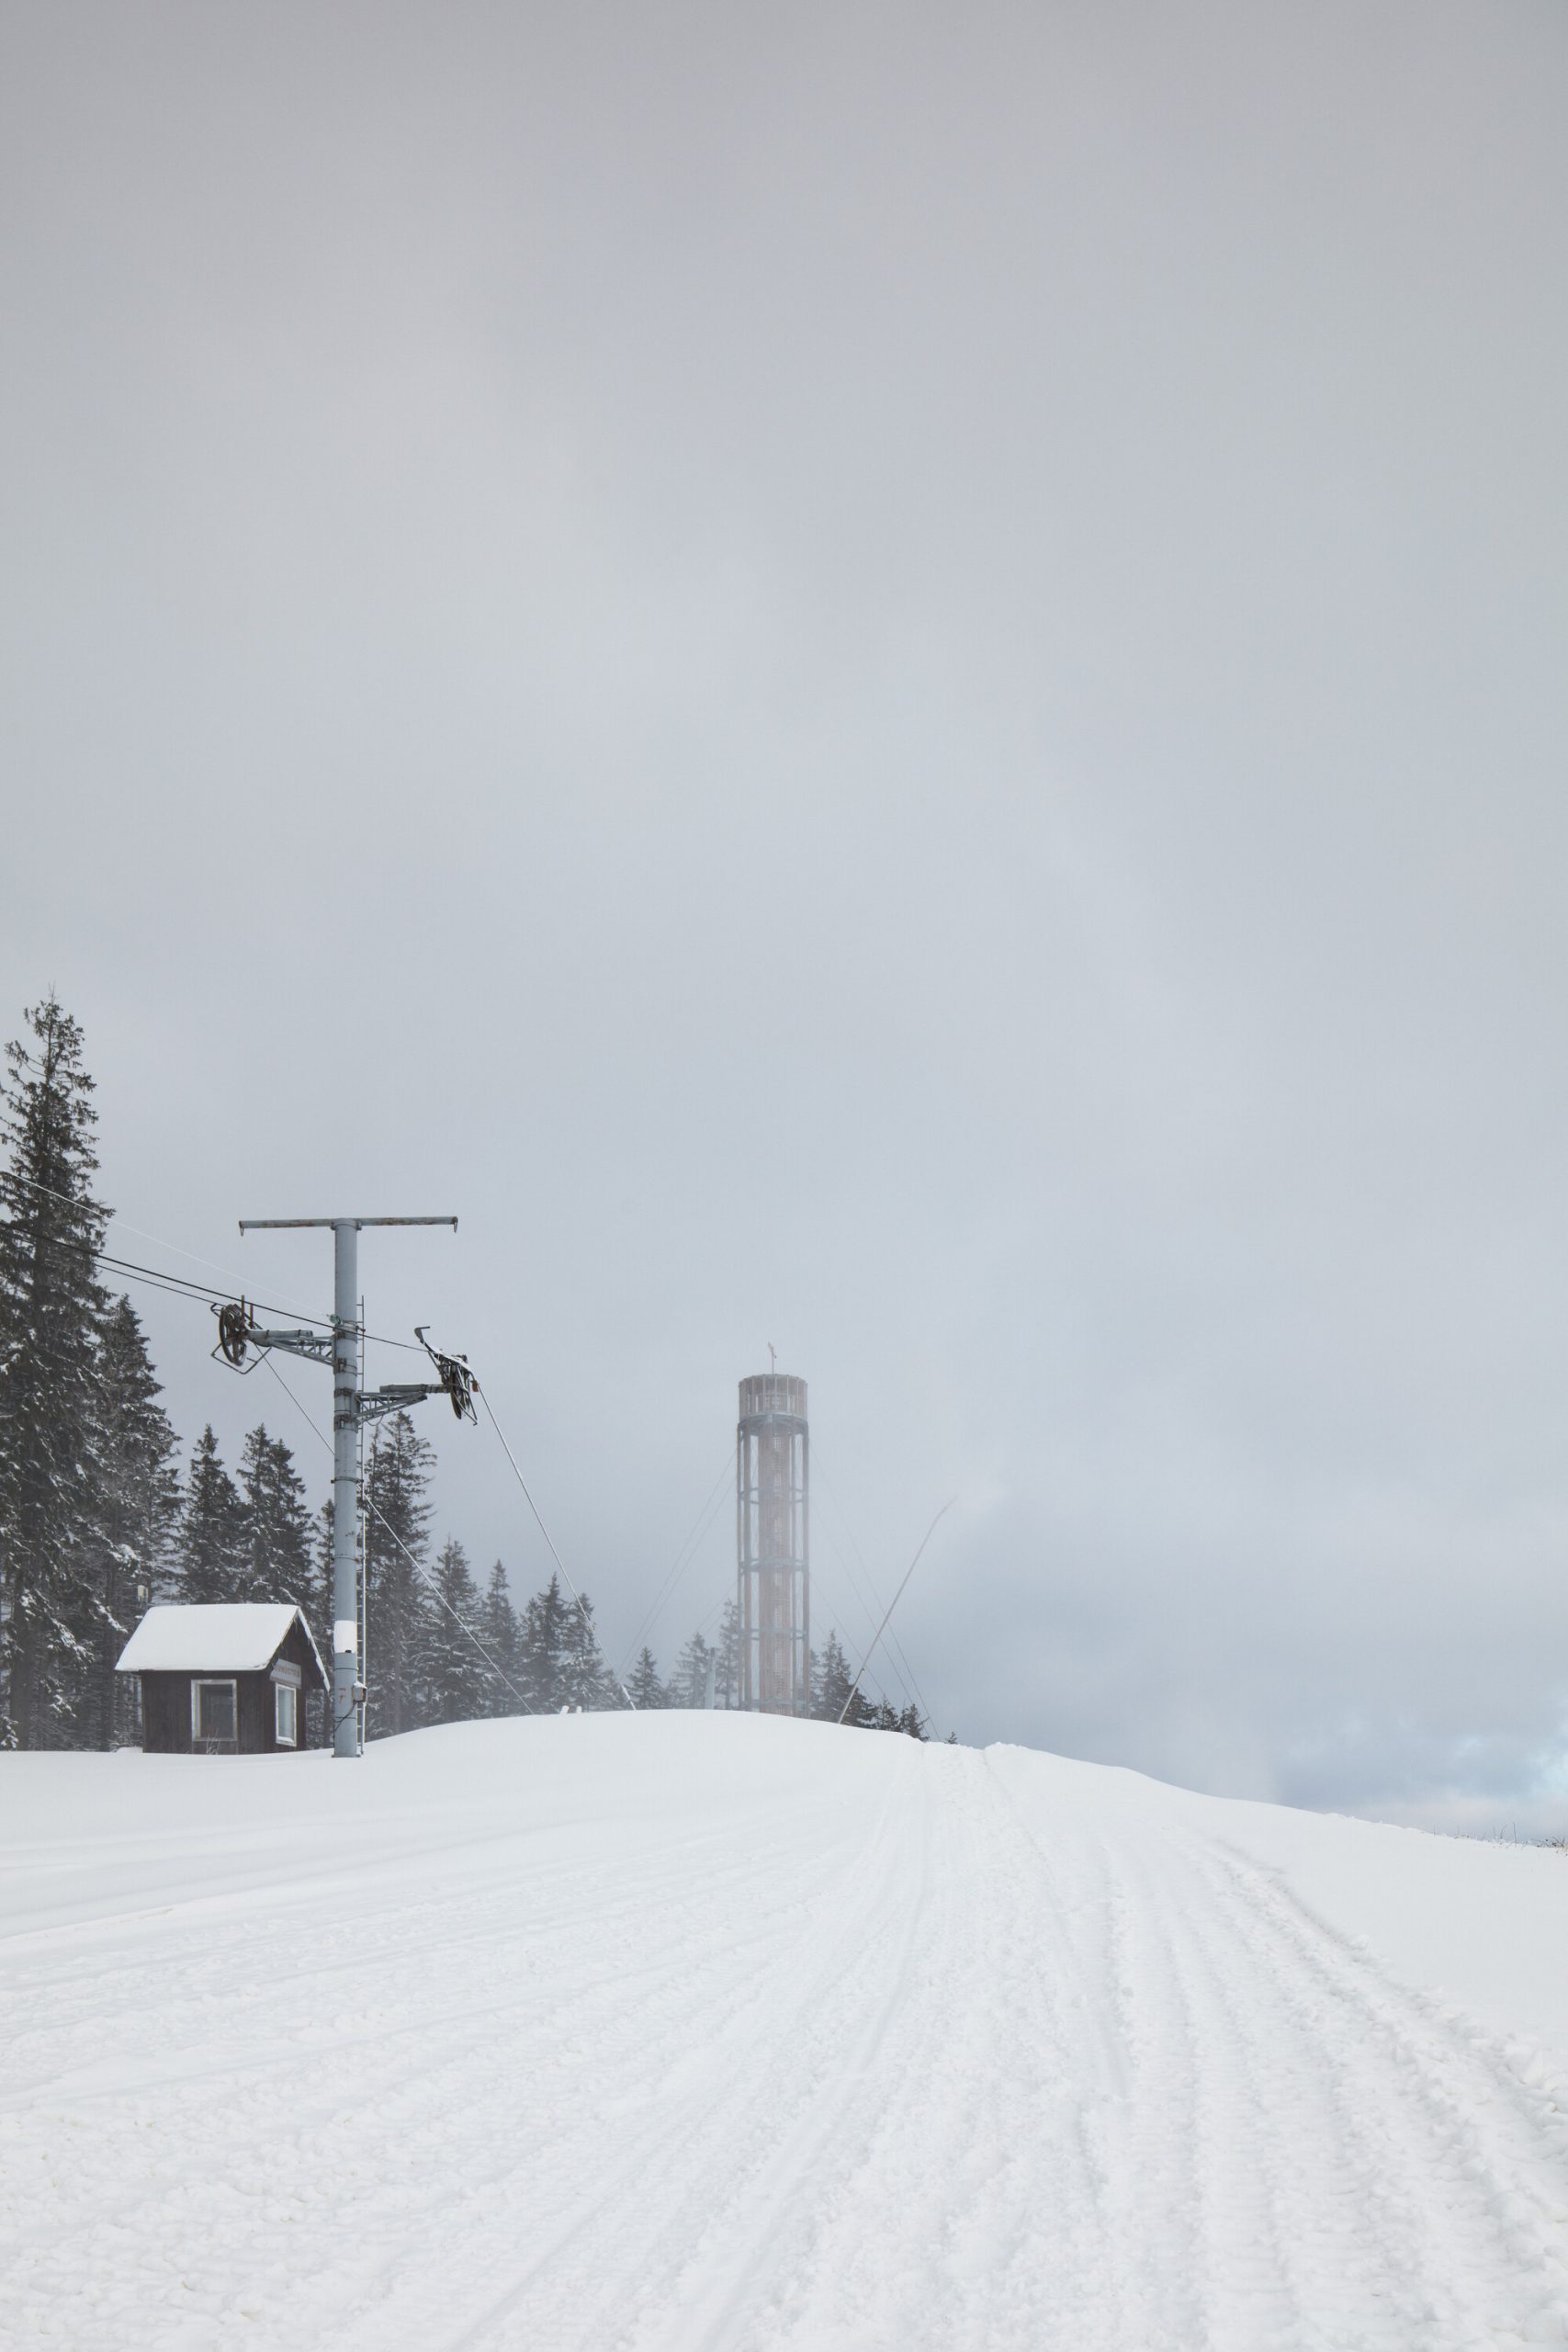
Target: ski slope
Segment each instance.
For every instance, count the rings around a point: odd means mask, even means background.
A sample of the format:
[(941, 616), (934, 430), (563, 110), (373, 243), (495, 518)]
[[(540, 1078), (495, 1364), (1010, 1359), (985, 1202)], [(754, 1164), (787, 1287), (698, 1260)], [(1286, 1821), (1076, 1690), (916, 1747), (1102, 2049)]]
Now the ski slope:
[(1199, 2352), (1568, 2345), (1568, 1858), (1195, 1796), (1127, 1774), (1008, 1747), (981, 1752), (738, 1715), (658, 1714), (468, 1724), (386, 1743), (356, 1766), (311, 1758), (0, 1757), (4, 1917), (0, 2105), (0, 2342), (120, 2352), (231, 2346), (459, 2352), (461, 2347), (810, 2347), (810, 2352)]

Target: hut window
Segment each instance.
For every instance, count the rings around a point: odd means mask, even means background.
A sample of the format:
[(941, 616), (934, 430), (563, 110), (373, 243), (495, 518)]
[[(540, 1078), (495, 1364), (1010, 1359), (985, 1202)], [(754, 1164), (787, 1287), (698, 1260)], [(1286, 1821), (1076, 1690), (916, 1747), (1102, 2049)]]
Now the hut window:
[(233, 1679), (192, 1681), (192, 1735), (196, 1740), (234, 1742), (237, 1738), (237, 1705), (236, 1684)]
[(275, 1688), (275, 1722), (276, 1741), (281, 1746), (297, 1746), (298, 1691), (290, 1686), (276, 1684)]

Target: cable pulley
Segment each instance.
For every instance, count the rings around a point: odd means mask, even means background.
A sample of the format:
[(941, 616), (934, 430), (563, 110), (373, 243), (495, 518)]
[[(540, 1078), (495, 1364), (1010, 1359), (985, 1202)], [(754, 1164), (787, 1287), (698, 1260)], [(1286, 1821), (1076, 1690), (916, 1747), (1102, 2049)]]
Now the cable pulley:
[(250, 1335), (254, 1328), (254, 1317), (243, 1297), (239, 1302), (228, 1302), (216, 1308), (219, 1326), (218, 1353), (234, 1369), (243, 1369), (248, 1350)]

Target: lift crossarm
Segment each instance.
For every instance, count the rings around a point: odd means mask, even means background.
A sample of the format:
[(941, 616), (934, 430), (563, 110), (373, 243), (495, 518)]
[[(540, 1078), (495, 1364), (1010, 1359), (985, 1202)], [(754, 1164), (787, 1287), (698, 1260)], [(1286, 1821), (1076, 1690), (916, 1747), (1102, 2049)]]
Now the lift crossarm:
[(389, 1385), (375, 1391), (361, 1392), (357, 1399), (358, 1419), (362, 1422), (374, 1420), (389, 1412), (405, 1409), (433, 1396), (445, 1393), (441, 1386), (430, 1384)]
[(244, 1335), (247, 1343), (262, 1350), (274, 1349), (328, 1364), (332, 1363), (333, 1341), (332, 1334), (304, 1329), (274, 1329), (253, 1327), (246, 1328)]

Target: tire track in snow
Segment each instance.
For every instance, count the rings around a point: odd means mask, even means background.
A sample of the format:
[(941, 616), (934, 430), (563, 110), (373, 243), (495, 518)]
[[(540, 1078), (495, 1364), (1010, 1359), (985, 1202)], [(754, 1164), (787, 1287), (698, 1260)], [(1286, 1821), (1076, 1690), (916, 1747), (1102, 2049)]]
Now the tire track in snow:
[[(750, 2181), (776, 2166), (780, 2104), (792, 2098), (807, 2114), (821, 2096), (843, 2105), (842, 2018), (865, 2003), (869, 1957), (888, 1940), (880, 1917), (899, 1901), (902, 1860), (896, 1790), (885, 1797), (867, 1836), (822, 1890), (807, 1916), (727, 2018), (710, 2020), (706, 2046), (723, 2051), (735, 2068), (672, 2123), (663, 2112), (617, 2160), (607, 2180), (557, 2221), (546, 2243), (475, 2317), (441, 2339), (449, 2352), (489, 2344), (604, 2345), (619, 2336), (628, 2303), (672, 2293), (692, 2243), (717, 2203), (746, 2199)], [(807, 2065), (807, 2087), (789, 2084), (784, 2054), (798, 2051), (809, 2019), (819, 2041)], [(559, 2332), (528, 2303), (545, 2287), (572, 2312), (570, 2326)], [(583, 2235), (599, 2221), (613, 2222), (614, 2263), (606, 2263), (603, 2245), (583, 2249)], [(823, 1905), (832, 1912), (826, 1951), (815, 1950)], [(677, 2341), (692, 2344), (688, 2315)], [(875, 1860), (871, 1871), (859, 1867), (867, 1851)], [(761, 1874), (772, 1880), (776, 1867), (769, 1857)]]
[[(932, 1826), (929, 1795), (908, 1771), (919, 1856), (913, 1883), (897, 1888), (890, 1872), (880, 1900), (896, 1899), (902, 1915), (895, 1927), (881, 1928), (882, 1940), (897, 1951), (890, 1981), (851, 2041), (841, 2063), (797, 2098), (795, 2115), (777, 2147), (733, 2200), (728, 2228), (739, 2241), (739, 2250), (719, 2258), (720, 2278), (683, 2303), (667, 2339), (672, 2352), (723, 2352), (743, 2336), (748, 2317), (767, 2290), (770, 2275), (790, 2263), (789, 2240), (806, 2241), (796, 2261), (808, 2250), (814, 2210), (832, 2196), (829, 2177), (852, 2162), (845, 2142), (857, 2125), (863, 2132), (868, 2117), (856, 2112), (870, 2104), (874, 2067), (908, 2001), (911, 1975), (931, 1895)], [(682, 2267), (700, 2275), (707, 2269), (700, 2254)]]
[[(1211, 1898), (1201, 1916), (1212, 1938), (1224, 1923), (1257, 1973), (1275, 1988), (1281, 2032), (1313, 2053), (1320, 2072), (1314, 2092), (1337, 2125), (1352, 2167), (1347, 2200), (1359, 2206), (1365, 2266), (1395, 2310), (1392, 2346), (1417, 2332), (1425, 2344), (1490, 2345), (1513, 2329), (1527, 2342), (1568, 2341), (1568, 2179), (1564, 2178), (1565, 2121), (1548, 2093), (1523, 2085), (1485, 2038), (1441, 2013), (1438, 2004), (1400, 1991), (1367, 1951), (1359, 1951), (1321, 1925), (1266, 1873), (1235, 1852), (1212, 1845), (1199, 1860)], [(1308, 2319), (1339, 2301), (1338, 2267), (1320, 2258), (1302, 2265), (1300, 2301)], [(1299, 2199), (1299, 2174), (1284, 2174), (1281, 2200)], [(1272, 2046), (1258, 2058), (1280, 2070)]]
[[(1562, 2219), (1568, 2209), (1568, 2087), (1529, 2080), (1510, 2052), (1325, 1927), (1175, 1792), (1019, 1752), (929, 1751), (858, 1736), (659, 1722), (594, 1729), (612, 1760), (543, 1832), (499, 1811), (481, 1833), (456, 1781), (450, 1848), (432, 1842), (424, 1807), (341, 1880), (348, 1907), (324, 1921), (271, 1875), (224, 1904), (92, 1921), (9, 1947), (32, 2080), (6, 2118), (16, 2251), (3, 2325), (49, 2324), (79, 2352), (206, 2352), (218, 2340), (375, 2352), (405, 2343), (495, 2352), (1471, 2352), (1567, 2339)], [(628, 1815), (626, 1778), (699, 1736), (776, 1763), (788, 1802), (761, 1775), (707, 1812)], [(130, 2049), (138, 2078), (95, 2086), (86, 2070)], [(556, 1744), (526, 1727), (517, 1752), (556, 1757)], [(265, 1874), (289, 1867), (276, 1838), (254, 1860)]]
[(1568, 2342), (1562, 2220), (1567, 2203), (1562, 2120), (1546, 2088), (1532, 2089), (1441, 2018), (1436, 2003), (1397, 1992), (1376, 1964), (1311, 1919), (1268, 1873), (1145, 1804), (1109, 1816), (1121, 1886), (1110, 1997), (1133, 2069), (1121, 2171), (1133, 2302), (1143, 2306), (1145, 2343), (1160, 2341), (1159, 2312), (1180, 2313), (1171, 2342), (1213, 2352), (1382, 2347), (1391, 2352), (1495, 2352), (1506, 2342)]
[(1151, 2349), (1117, 2323), (1114, 2274), (1106, 2267), (1100, 2117), (1120, 2081), (1121, 2052), (1099, 2030), (1096, 1987), (1067, 1923), (1071, 1915), (1089, 1917), (1083, 1951), (1092, 1953), (1104, 1926), (1103, 1856), (1063, 1883), (976, 1752), (919, 1758), (928, 1869), (904, 1919), (904, 1954), (850, 2079), (818, 2100), (766, 2178), (729, 2203), (692, 2254), (692, 2276), (724, 2262), (726, 2279), (625, 2338), (638, 2352), (796, 2346), (802, 2349), (982, 2346), (989, 2352), (1029, 2352), (1044, 2344)]
[[(678, 1873), (661, 1899), (660, 1871), (627, 1903), (620, 1887), (615, 1907), (636, 1948), (670, 1920), (682, 1960), (661, 1976), (658, 2007), (637, 1997), (626, 1947), (606, 1939), (604, 1917), (584, 1908), (574, 1921), (572, 1943), (599, 1952), (604, 1968), (594, 2003), (568, 1988), (564, 1996), (576, 2020), (575, 2039), (563, 2046), (558, 2032), (545, 2065), (509, 2078), (507, 2067), (486, 2064), (479, 2080), (447, 2068), (434, 2084), (446, 2109), (468, 2103), (459, 2139), (477, 2157), (479, 2177), (447, 2178), (434, 2230), (421, 2226), (391, 2244), (367, 2316), (345, 2324), (339, 2340), (381, 2350), (389, 2301), (412, 2318), (424, 2311), (433, 2275), (442, 2285), (422, 2324), (428, 2342), (510, 2340), (508, 2320), (534, 2287), (547, 2285), (550, 2302), (578, 2309), (618, 2267), (605, 2259), (602, 2239), (620, 2245), (627, 2231), (626, 2196), (667, 2157), (678, 2159), (701, 2120), (706, 2065), (693, 2070), (694, 2009), (705, 1994), (708, 2052), (748, 2041), (761, 1981), (797, 1977), (798, 1934), (749, 1937), (769, 1958), (761, 1979), (733, 1973), (735, 1952), (748, 1944), (747, 1920), (816, 1912), (848, 1866), (823, 1869), (819, 1849), (803, 1873), (778, 1862), (764, 1876), (752, 1860), (696, 1886)], [(690, 2076), (692, 2107), (674, 2127), (656, 2099), (620, 2100), (613, 2092), (630, 2074), (669, 2082)], [(464, 2279), (471, 2314), (475, 2284), (495, 2279), (479, 2311), (452, 2335), (454, 2274)], [(851, 1908), (838, 1964), (849, 1968), (861, 1921)], [(523, 2340), (551, 2341), (548, 2321), (533, 2314)], [(518, 2236), (536, 2249), (520, 2273), (512, 2246)], [(617, 2149), (606, 2180), (602, 2152), (607, 2143)], [(660, 2109), (647, 2126), (637, 2117), (648, 2106)], [(585, 2251), (582, 2242), (603, 2220), (606, 2224)], [(710, 1922), (726, 1923), (716, 1944)], [(679, 2161), (662, 2169), (678, 2179)]]
[[(1196, 2025), (1185, 1987), (1169, 1965), (1168, 1923), (1142, 1896), (1138, 1858), (1092, 1813), (1055, 1808), (1047, 1825), (1019, 1797), (1007, 1752), (987, 1751), (986, 1761), (1018, 1836), (1039, 1860), (1039, 1886), (1027, 1888), (1025, 1910), (1058, 1923), (1056, 1935), (1037, 1949), (1040, 1968), (1059, 1971), (1072, 1988), (1072, 2025), (1090, 2038), (1100, 2061), (1093, 2095), (1084, 2102), (1084, 2159), (1095, 2180), (1094, 2241), (1078, 2258), (1099, 2284), (1097, 2306), (1085, 2315), (1081, 2343), (1113, 2352), (1192, 2352), (1205, 2342), (1202, 2299), (1191, 2256), (1198, 2231), (1190, 2135), (1140, 2127), (1163, 2106), (1157, 2067), (1191, 2051)], [(1043, 2220), (1034, 2240), (1034, 2260), (1047, 2269), (1060, 2257), (1055, 2220)], [(1161, 2032), (1150, 2034), (1150, 1984), (1162, 1987)]]
[[(269, 2068), (217, 2064), (200, 2096), (156, 2083), (131, 2093), (131, 2135), (114, 2164), (115, 2188), (141, 2174), (140, 2194), (107, 2196), (95, 2173), (98, 2134), (78, 2135), (82, 2173), (34, 2178), (44, 2199), (26, 2200), (19, 2233), (27, 2257), (17, 2274), (67, 2307), (106, 2234), (130, 2257), (125, 2291), (133, 2305), (140, 2287), (164, 2287), (157, 2249), (177, 2237), (213, 2178), (235, 2184), (222, 2219), (230, 2272), (267, 2274), (299, 2259), (296, 2215), (262, 2193), (266, 2161), (252, 2166), (243, 2153), (256, 2137), (274, 2148), (305, 2188), (341, 2212), (343, 2246), (360, 2242), (353, 2276), (330, 2244), (328, 2290), (338, 2305), (378, 2295), (378, 2266), (426, 2238), (431, 2181), (447, 2162), (484, 2169), (494, 2147), (517, 2139), (517, 2098), (531, 2072), (514, 2061), (546, 2039), (568, 2080), (544, 2126), (570, 2144), (573, 2016), (582, 2045), (602, 2037), (608, 2016), (657, 2058), (661, 2031), (651, 2014), (659, 1996), (675, 1992), (661, 2034), (673, 2050), (685, 2049), (691, 2023), (686, 1991), (703, 1953), (694, 1948), (690, 1905), (708, 1895), (721, 1906), (738, 1877), (733, 1842), (714, 1847), (716, 1867), (704, 1881), (679, 1842), (625, 1872), (576, 1871), (574, 1893), (540, 1920), (511, 1883), (476, 1902), (464, 1887), (449, 1894), (443, 1934), (423, 1930), (445, 1906), (426, 1900), (404, 1909), (403, 1934), (356, 1953), (357, 1981), (380, 1980), (372, 2019), (409, 2011), (411, 2022), (367, 2033), (362, 2017), (349, 2041), (288, 2052)], [(265, 2049), (265, 2011), (298, 2024), (327, 1987), (325, 2017), (341, 2004), (344, 1961), (337, 1954), (301, 1972), (295, 1924), (239, 1957), (233, 1926), (205, 1950), (178, 1955), (172, 1985), (141, 1971), (116, 2023), (140, 2015), (189, 2018), (203, 2007), (202, 1984), (223, 1988), (216, 2007), (226, 2008), (243, 1974), (259, 1982), (245, 2021)], [(525, 1938), (517, 1955), (536, 1978), (533, 2020), (519, 2003), (512, 2037), (426, 2034), (429, 1973), (447, 1950), (470, 1960), (477, 1948), (491, 1978), (515, 1972), (507, 1942), (493, 1932), (507, 1915)], [(614, 1966), (599, 1986), (552, 1975), (550, 1929), (567, 1925), (593, 1937), (608, 1917), (621, 1923)], [(785, 1892), (807, 1899), (830, 1868), (816, 1840), (786, 1845), (779, 1864)], [(73, 2129), (77, 2105), (68, 2091), (42, 2098), (24, 2121), (52, 2141)], [(66, 2231), (51, 2228), (62, 2188), (81, 2217)], [(248, 2118), (236, 2156), (233, 2100), (243, 2090)], [(178, 2312), (169, 2310), (161, 2341), (180, 2342)], [(178, 2132), (135, 2130), (178, 2111)], [(647, 1957), (663, 1940), (670, 1957), (650, 1973)], [(196, 2311), (191, 2324), (211, 2326), (215, 2313)]]

